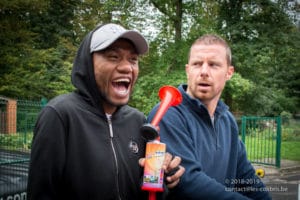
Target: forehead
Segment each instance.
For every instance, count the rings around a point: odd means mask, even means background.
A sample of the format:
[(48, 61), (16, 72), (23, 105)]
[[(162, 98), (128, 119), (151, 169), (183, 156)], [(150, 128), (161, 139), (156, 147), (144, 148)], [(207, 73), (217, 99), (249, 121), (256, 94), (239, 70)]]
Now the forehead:
[(204, 44), (196, 44), (192, 46), (190, 54), (191, 57), (195, 56), (199, 56), (203, 55), (217, 57), (226, 59), (226, 50), (224, 46), (223, 45), (215, 44), (208, 44), (210, 45)]
[(110, 50), (114, 50), (118, 51), (119, 50), (123, 50), (130, 51), (132, 53), (137, 54), (137, 51), (135, 47), (131, 41), (127, 39), (125, 39), (121, 38), (117, 40), (105, 49), (105, 51)]
[(226, 53), (226, 50), (224, 46), (219, 44), (196, 44), (192, 46), (191, 50), (195, 52), (211, 52)]

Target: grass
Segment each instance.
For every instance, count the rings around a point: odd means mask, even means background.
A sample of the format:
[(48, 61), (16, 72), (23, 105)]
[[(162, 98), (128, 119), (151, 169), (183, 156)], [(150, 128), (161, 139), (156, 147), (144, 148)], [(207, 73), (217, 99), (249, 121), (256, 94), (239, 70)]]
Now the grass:
[(300, 141), (283, 141), (281, 147), (281, 159), (293, 160), (300, 161)]
[[(247, 133), (245, 142), (247, 153), (249, 160), (254, 161), (261, 160), (259, 161), (265, 162), (264, 159), (276, 158), (276, 131), (269, 129), (255, 130), (257, 129), (250, 129)], [(295, 121), (288, 124), (282, 125), (281, 136), (281, 152), (280, 150), (281, 159), (300, 161), (300, 124)]]
[[(247, 139), (246, 137), (246, 144), (245, 142), (248, 157), (250, 160), (254, 160), (266, 158), (275, 158), (276, 156), (276, 140), (266, 139), (262, 139), (258, 140), (257, 138), (252, 138), (248, 137)], [(281, 159), (300, 161), (300, 141), (282, 141), (281, 144)]]

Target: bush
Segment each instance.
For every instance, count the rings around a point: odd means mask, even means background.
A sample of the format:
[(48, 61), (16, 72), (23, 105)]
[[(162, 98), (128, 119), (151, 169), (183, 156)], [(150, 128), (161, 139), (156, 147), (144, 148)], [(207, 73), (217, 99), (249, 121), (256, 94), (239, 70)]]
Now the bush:
[(290, 121), (292, 118), (292, 114), (286, 111), (282, 111), (284, 112), (281, 112), (280, 116), (281, 116), (283, 126), (284, 125), (288, 125)]
[(31, 133), (19, 133), (15, 134), (0, 134), (0, 143), (1, 149), (14, 150), (29, 150), (31, 147), (31, 143), (33, 134)]

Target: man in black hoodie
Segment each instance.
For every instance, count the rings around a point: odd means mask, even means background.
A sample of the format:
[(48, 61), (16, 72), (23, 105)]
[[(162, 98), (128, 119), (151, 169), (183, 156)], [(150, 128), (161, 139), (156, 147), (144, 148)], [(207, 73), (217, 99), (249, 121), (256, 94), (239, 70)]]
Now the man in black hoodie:
[[(36, 124), (32, 146), (28, 183), (28, 200), (40, 200), (49, 199), (53, 200), (66, 199), (78, 200), (115, 199), (121, 200), (126, 199), (131, 200), (147, 198), (147, 192), (141, 190), (141, 183), (143, 171), (142, 167), (146, 141), (141, 136), (139, 129), (145, 122), (145, 117), (143, 113), (127, 105), (131, 93), (138, 76), (138, 59), (140, 55), (145, 54), (148, 50), (148, 44), (142, 35), (135, 31), (125, 29), (121, 26), (114, 24), (107, 24), (97, 27), (86, 36), (80, 46), (75, 59), (72, 72), (72, 82), (76, 89), (74, 92), (59, 96), (53, 99), (44, 107), (39, 116)], [(172, 188), (178, 183), (180, 176), (184, 173), (184, 169), (179, 165), (181, 160), (178, 156), (171, 160), (171, 155), (167, 153), (163, 167), (166, 173), (179, 166), (179, 170), (173, 175), (167, 177), (168, 188)]]

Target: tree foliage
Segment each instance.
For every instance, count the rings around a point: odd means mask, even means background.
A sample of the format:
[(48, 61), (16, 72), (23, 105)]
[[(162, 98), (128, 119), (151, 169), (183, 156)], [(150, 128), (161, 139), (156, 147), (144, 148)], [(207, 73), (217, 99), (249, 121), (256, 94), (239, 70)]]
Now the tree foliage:
[(199, 36), (206, 33), (215, 33), (225, 38), (230, 44), (233, 54), (233, 63), (236, 73), (228, 83), (222, 96), (223, 100), (230, 106), (232, 111), (260, 115), (277, 115), (282, 112), (299, 113), (300, 47), (299, 21), (296, 20), (299, 6), (296, 1), (279, 0), (275, 1), (267, 0), (247, 0), (189, 1), (177, 0), (173, 1), (141, 0), (132, 1), (122, 0), (115, 1), (109, 0), (87, 0), (83, 1), (69, 0), (63, 1), (53, 0), (33, 1), (11, 0), (2, 0), (0, 4), (0, 35), (1, 39), (0, 58), (0, 94), (10, 97), (36, 99), (44, 97), (49, 99), (59, 94), (65, 93), (73, 90), (70, 80), (72, 64), (76, 50), (85, 34), (95, 27), (99, 23), (115, 22), (120, 23), (127, 27), (139, 30), (146, 36), (150, 44), (150, 52), (140, 59), (140, 76), (129, 105), (135, 106), (147, 114), (150, 110), (159, 100), (157, 95), (159, 88), (163, 85), (177, 85), (186, 82), (184, 67), (187, 62), (187, 55), (191, 44)]
[[(250, 105), (253, 113), (272, 115), (277, 115), (283, 111), (288, 110), (292, 112), (291, 105), (299, 111), (299, 54), (299, 29), (293, 24), (288, 15), (283, 9), (288, 5), (283, 2), (263, 1), (256, 1), (256, 4), (251, 1), (222, 1), (220, 8), (219, 23), (218, 27), (220, 33), (226, 36), (230, 42), (233, 50), (234, 63), (236, 70), (243, 77), (253, 82), (255, 86), (255, 95), (253, 95), (253, 101)], [(252, 111), (243, 110), (248, 113)], [(231, 12), (226, 11), (227, 8)]]

